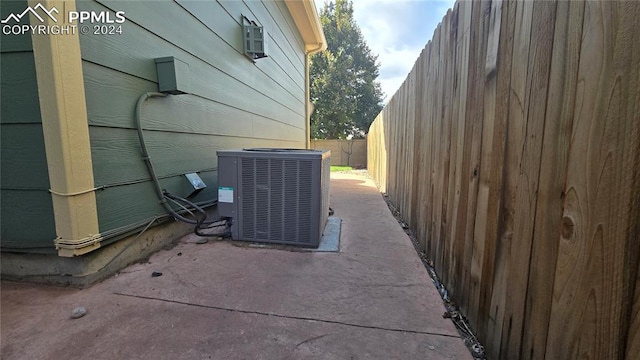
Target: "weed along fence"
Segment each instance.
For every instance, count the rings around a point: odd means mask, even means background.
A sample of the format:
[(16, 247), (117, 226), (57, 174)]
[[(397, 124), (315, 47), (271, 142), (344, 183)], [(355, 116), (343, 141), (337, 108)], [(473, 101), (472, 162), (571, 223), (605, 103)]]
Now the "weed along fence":
[(640, 359), (640, 2), (628, 1), (583, 2), (551, 1), (458, 1), (436, 30), (405, 82), (372, 124), (368, 136), (368, 169), (383, 191), (387, 193), (417, 237), (449, 293), (485, 345), (488, 359)]

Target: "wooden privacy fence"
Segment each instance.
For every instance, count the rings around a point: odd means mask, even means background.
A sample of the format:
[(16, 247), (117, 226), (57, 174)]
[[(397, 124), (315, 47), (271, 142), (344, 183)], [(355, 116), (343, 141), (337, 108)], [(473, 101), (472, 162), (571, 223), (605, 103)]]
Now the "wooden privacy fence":
[(367, 141), (364, 139), (338, 140), (317, 140), (311, 139), (310, 144), (312, 149), (329, 150), (331, 151), (331, 165), (342, 166), (351, 166), (357, 168), (366, 168), (367, 156)]
[(449, 11), (422, 52), (405, 82), (372, 124), (368, 136), (368, 170), (411, 227), (450, 293), (485, 345), (489, 359), (640, 359), (640, 14), (640, 2), (630, 1), (473, 1), (460, 1)]

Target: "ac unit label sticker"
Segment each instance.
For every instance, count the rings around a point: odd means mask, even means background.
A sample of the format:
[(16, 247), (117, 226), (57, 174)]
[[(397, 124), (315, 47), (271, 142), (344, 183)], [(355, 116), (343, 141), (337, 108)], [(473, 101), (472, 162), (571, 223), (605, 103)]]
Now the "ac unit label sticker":
[(221, 203), (233, 203), (234, 201), (233, 192), (233, 188), (231, 187), (219, 187), (218, 190), (218, 202)]

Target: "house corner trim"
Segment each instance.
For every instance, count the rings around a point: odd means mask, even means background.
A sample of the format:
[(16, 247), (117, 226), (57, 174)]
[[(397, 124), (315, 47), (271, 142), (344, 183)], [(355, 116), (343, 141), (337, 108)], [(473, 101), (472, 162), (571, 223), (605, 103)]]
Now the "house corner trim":
[[(99, 243), (86, 240), (96, 238), (99, 231), (95, 191), (86, 191), (94, 188), (93, 170), (80, 46), (79, 34), (32, 34), (32, 39), (44, 139), (57, 237), (55, 244), (60, 256), (74, 256), (99, 248)], [(56, 21), (46, 18), (42, 25), (59, 25), (68, 21), (67, 17), (61, 12), (75, 11), (75, 1), (28, 0), (29, 6), (34, 7), (39, 4), (49, 9), (56, 8), (61, 14)], [(42, 23), (32, 15), (30, 19), (32, 23)], [(64, 239), (65, 247), (61, 248), (59, 239)]]

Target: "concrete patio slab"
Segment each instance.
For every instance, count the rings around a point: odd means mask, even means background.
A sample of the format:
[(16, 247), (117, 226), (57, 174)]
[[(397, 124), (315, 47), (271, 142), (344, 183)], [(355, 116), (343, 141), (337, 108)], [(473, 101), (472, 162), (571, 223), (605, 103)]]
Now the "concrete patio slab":
[[(156, 253), (148, 262), (131, 266), (103, 282), (82, 290), (6, 282), (2, 282), (1, 332), (1, 357), (9, 359), (209, 359), (472, 359), (451, 321), (442, 318), (444, 306), (410, 241), (390, 212), (371, 180), (363, 176), (332, 173), (331, 205), (341, 222), (340, 252), (305, 252), (279, 248), (256, 248), (225, 241), (211, 241), (205, 244), (196, 244), (192, 235), (186, 237), (174, 248)], [(71, 311), (78, 306), (85, 306), (89, 313), (80, 319), (70, 319)], [(163, 273), (158, 277), (151, 277), (153, 271)]]

